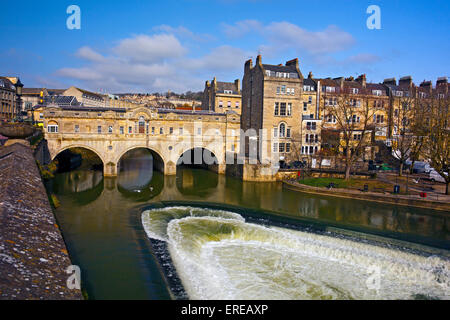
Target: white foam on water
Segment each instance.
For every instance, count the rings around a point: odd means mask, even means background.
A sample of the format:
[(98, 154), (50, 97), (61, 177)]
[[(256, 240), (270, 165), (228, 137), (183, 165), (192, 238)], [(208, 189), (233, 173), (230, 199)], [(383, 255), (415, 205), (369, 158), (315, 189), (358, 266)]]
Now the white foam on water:
[[(417, 296), (444, 299), (450, 299), (450, 262), (438, 256), (428, 257), (394, 249), (336, 237), (275, 227), (269, 227), (248, 223), (238, 214), (225, 211), (184, 207), (174, 207), (146, 211), (142, 216), (144, 227), (149, 237), (167, 242), (172, 261), (190, 299), (412, 299)], [(372, 280), (374, 276), (373, 267), (380, 272), (378, 288)]]

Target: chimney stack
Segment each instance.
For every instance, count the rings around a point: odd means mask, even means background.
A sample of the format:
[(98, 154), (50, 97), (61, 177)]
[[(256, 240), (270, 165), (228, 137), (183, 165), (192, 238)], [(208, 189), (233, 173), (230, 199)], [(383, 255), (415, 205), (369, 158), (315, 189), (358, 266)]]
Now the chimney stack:
[(394, 85), (398, 84), (396, 83), (396, 79), (395, 77), (393, 78), (384, 79), (383, 84), (388, 85)]
[(311, 71), (310, 71), (308, 75), (308, 78), (311, 79), (313, 78), (313, 75)]
[(412, 77), (410, 76), (407, 76), (400, 78), (399, 82), (399, 86), (403, 86), (411, 88), (413, 84), (412, 81)]
[(365, 88), (366, 86), (366, 74), (363, 74), (359, 76), (358, 77), (356, 80), (358, 82)]
[(433, 93), (432, 92), (432, 81), (426, 81), (424, 80), (420, 85), (420, 87), (424, 88), (429, 91), (429, 94)]
[(262, 67), (262, 60), (261, 55), (258, 55), (256, 59), (256, 64), (254, 65), (260, 65), (258, 66)]
[(240, 93), (241, 89), (240, 91), (240, 79), (236, 79), (234, 82), (236, 88), (238, 93)]

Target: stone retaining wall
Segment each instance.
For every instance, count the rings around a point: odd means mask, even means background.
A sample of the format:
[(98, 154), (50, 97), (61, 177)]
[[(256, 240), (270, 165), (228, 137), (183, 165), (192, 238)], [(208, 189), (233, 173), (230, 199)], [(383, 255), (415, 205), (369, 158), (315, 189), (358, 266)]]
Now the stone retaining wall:
[(82, 299), (81, 290), (67, 288), (67, 280), (70, 275), (66, 273), (66, 269), (72, 265), (63, 239), (53, 213), (34, 158), (32, 148), (18, 143), (5, 147), (0, 147), (0, 299)]

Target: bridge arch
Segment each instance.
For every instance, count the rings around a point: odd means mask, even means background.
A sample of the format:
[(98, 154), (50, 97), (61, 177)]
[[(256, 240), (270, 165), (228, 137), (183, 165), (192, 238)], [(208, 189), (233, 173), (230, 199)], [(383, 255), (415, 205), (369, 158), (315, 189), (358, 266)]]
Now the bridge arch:
[(119, 167), (120, 161), (125, 154), (133, 150), (144, 149), (150, 151), (151, 154), (153, 158), (153, 168), (155, 168), (159, 171), (165, 173), (167, 169), (166, 166), (166, 161), (165, 159), (158, 150), (154, 150), (157, 148), (153, 148), (146, 146), (141, 146), (137, 145), (139, 146), (133, 146), (126, 149), (122, 151), (116, 159), (115, 161), (117, 168), (117, 173), (118, 173), (120, 169)]
[(225, 173), (225, 165), (220, 156), (216, 153), (208, 148), (200, 146), (198, 147), (190, 147), (184, 150), (178, 157), (176, 164), (177, 168), (181, 166), (198, 167), (203, 168), (219, 173)]

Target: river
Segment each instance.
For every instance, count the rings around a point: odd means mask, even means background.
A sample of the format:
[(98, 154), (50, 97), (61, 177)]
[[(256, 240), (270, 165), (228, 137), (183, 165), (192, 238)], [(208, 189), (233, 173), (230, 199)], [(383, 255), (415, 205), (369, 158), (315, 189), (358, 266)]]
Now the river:
[[(401, 299), (428, 298), (449, 299), (449, 248), (450, 238), (448, 213), (353, 200), (309, 195), (283, 189), (282, 183), (259, 183), (245, 182), (202, 169), (178, 168), (176, 176), (164, 176), (153, 169), (151, 154), (144, 150), (136, 150), (125, 155), (120, 165), (120, 172), (117, 178), (103, 178), (101, 171), (77, 170), (58, 174), (48, 186), (59, 198), (61, 205), (55, 212), (73, 262), (81, 267), (82, 282), (90, 299), (171, 299), (175, 290), (182, 290), (175, 297), (201, 299)], [(368, 279), (379, 272), (382, 284), (368, 290)], [(168, 289), (171, 278), (177, 280), (182, 288)], [(155, 243), (165, 243), (163, 253), (154, 251)], [(172, 264), (170, 269), (160, 264)]]

